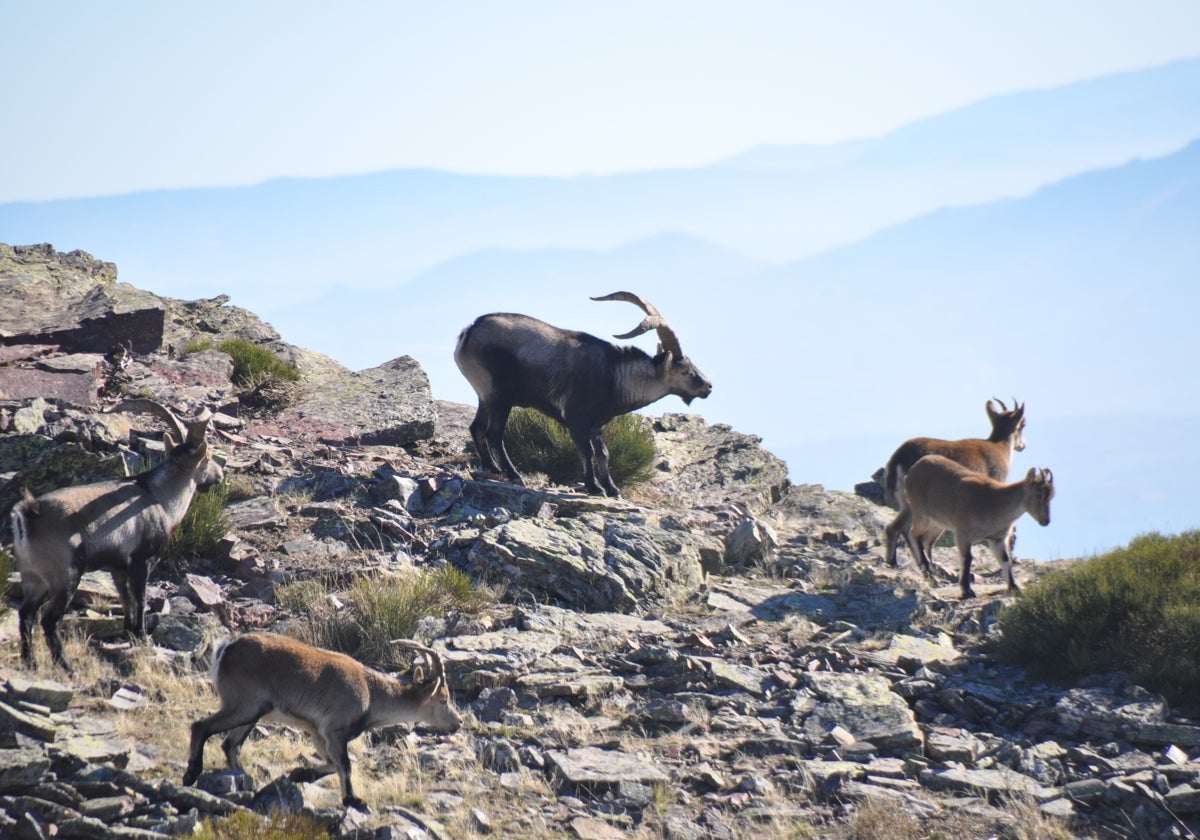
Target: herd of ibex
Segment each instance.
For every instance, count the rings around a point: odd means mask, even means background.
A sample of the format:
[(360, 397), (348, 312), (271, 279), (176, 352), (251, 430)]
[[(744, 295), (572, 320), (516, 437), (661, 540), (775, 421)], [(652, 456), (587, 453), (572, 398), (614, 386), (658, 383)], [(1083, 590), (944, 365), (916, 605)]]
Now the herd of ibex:
[[(519, 314), (495, 313), (481, 316), (460, 333), (454, 353), (456, 363), (479, 397), (478, 410), (469, 429), (484, 471), (524, 484), (503, 445), (505, 426), (513, 407), (532, 407), (565, 425), (584, 462), (586, 492), (615, 497), (621, 495), (609, 472), (608, 451), (600, 433), (608, 421), (673, 394), (687, 402), (710, 395), (713, 385), (683, 353), (675, 331), (649, 302), (627, 291), (592, 299), (630, 302), (647, 316), (621, 339), (656, 330), (660, 342), (655, 356)], [(22, 662), (33, 668), (32, 631), (39, 612), (53, 663), (69, 671), (57, 629), (85, 571), (109, 570), (122, 599), (125, 632), (144, 639), (146, 578), (198, 491), (222, 481), (224, 473), (204, 438), (212, 415), (206, 410), (186, 423), (158, 403), (141, 399), (123, 402), (112, 411), (148, 411), (168, 423), (167, 456), (158, 466), (135, 477), (55, 490), (36, 498), (26, 490), (11, 514), (16, 566), (21, 578), (20, 643)], [(250, 632), (219, 646), (212, 665), (212, 682), (222, 702), (219, 711), (194, 723), (184, 784), (194, 784), (202, 770), (204, 744), (214, 734), (226, 733), (222, 746), (229, 768), (238, 769), (241, 745), (259, 721), (286, 721), (308, 733), (324, 764), (292, 772), (295, 779), (310, 780), (337, 772), (344, 805), (365, 808), (351, 786), (348, 742), (370, 728), (405, 721), (453, 732), (463, 722), (449, 691), (442, 658), (435, 650), (405, 639), (394, 643), (417, 651), (423, 660), (408, 681), (365, 667), (352, 658), (271, 634)], [(975, 596), (970, 585), (971, 545), (984, 541), (999, 559), (1009, 592), (1018, 590), (1011, 571), (1014, 522), (1026, 511), (1046, 526), (1054, 487), (1050, 470), (1031, 469), (1022, 481), (1006, 484), (1012, 453), (1024, 449), (1024, 405), (1005, 406), (985, 405), (993, 428), (987, 440), (910, 439), (895, 450), (886, 467), (886, 501), (899, 511), (887, 528), (886, 561), (894, 567), (901, 535), (924, 574), (932, 579), (931, 548), (944, 531), (953, 531), (961, 558), (959, 581), (963, 599)]]

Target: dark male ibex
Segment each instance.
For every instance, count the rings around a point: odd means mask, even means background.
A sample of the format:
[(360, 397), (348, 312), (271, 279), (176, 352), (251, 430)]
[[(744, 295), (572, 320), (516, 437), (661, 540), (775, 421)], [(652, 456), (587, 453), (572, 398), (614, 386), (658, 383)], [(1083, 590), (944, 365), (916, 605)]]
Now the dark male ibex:
[(620, 494), (609, 473), (607, 448), (601, 436), (603, 426), (615, 417), (639, 409), (671, 393), (687, 402), (710, 395), (713, 385), (683, 353), (675, 332), (652, 305), (631, 292), (617, 292), (592, 300), (633, 302), (647, 314), (635, 329), (614, 337), (631, 338), (656, 329), (661, 345), (653, 358), (637, 347), (618, 346), (583, 332), (562, 329), (523, 314), (495, 313), (481, 316), (459, 334), (454, 360), (479, 397), (479, 407), (470, 429), (485, 472), (503, 472), (512, 482), (524, 483), (505, 450), (502, 434), (513, 406), (532, 407), (566, 426), (585, 464), (585, 487), (590, 494), (616, 496)]
[(149, 571), (165, 549), (171, 535), (185, 515), (196, 490), (221, 482), (223, 468), (214, 460), (204, 437), (211, 415), (207, 410), (186, 425), (160, 403), (138, 398), (115, 406), (112, 411), (152, 413), (167, 423), (174, 433), (166, 436), (168, 452), (165, 460), (150, 470), (136, 476), (55, 490), (36, 498), (26, 489), (11, 513), (16, 567), (21, 576), (22, 603), (19, 609), (21, 656), (26, 666), (33, 667), (32, 627), (39, 610), (44, 607), (41, 622), (54, 663), (69, 671), (57, 627), (72, 600), (84, 572), (107, 569), (112, 575), (123, 604), (125, 632), (137, 638), (145, 638), (145, 592)]

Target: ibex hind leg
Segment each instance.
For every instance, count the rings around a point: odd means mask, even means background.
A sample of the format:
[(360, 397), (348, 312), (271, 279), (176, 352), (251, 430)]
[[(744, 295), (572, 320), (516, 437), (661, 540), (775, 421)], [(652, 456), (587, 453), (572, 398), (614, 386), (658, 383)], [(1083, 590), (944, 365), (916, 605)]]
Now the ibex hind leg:
[(885, 556), (887, 564), (893, 568), (898, 567), (898, 543), (902, 536), (909, 545), (910, 553), (914, 554), (914, 562), (921, 566), (921, 558), (917, 557), (913, 549), (910, 534), (912, 515), (907, 509), (902, 509), (885, 528), (886, 539), (886, 549)]
[(302, 766), (291, 771), (288, 776), (292, 781), (301, 782), (312, 782), (324, 778), (337, 770), (336, 764), (332, 761), (327, 743), (323, 735), (314, 730), (310, 729), (309, 734), (314, 747), (322, 763), (315, 766)]
[(521, 486), (525, 486), (524, 480), (508, 455), (504, 441), (504, 436), (506, 425), (512, 409), (512, 405), (495, 407), (489, 410), (486, 434), (486, 444), (490, 451), (491, 460), (496, 466), (496, 471), (501, 472), (512, 482)]
[(237, 771), (242, 769), (240, 762), (240, 750), (248, 736), (255, 728), (257, 722), (252, 722), (243, 726), (228, 731), (222, 742), (222, 750), (226, 758), (227, 767), (231, 770)]
[[(262, 716), (271, 710), (270, 703), (248, 710), (223, 707), (213, 714), (192, 723), (189, 750), (189, 758), (182, 784), (186, 786), (193, 785), (198, 778), (203, 768), (203, 757), (204, 745), (212, 735), (227, 732), (240, 733), (244, 727), (247, 734)], [(234, 735), (225, 738), (226, 758), (229, 759), (229, 745)]]
[(603, 427), (598, 427), (590, 433), (590, 439), (594, 454), (593, 459), (595, 467), (596, 477), (608, 496), (615, 498), (620, 498), (620, 492), (611, 477), (609, 467), (609, 450), (602, 437)]
[(52, 595), (46, 605), (42, 614), (41, 623), (50, 651), (53, 662), (69, 674), (75, 673), (72, 667), (65, 657), (62, 642), (59, 630), (59, 626), (74, 595), (74, 589), (67, 591), (61, 591)]
[(489, 422), (489, 414), (485, 405), (481, 402), (478, 407), (477, 412), (469, 428), (471, 436), (481, 463), (481, 469), (485, 472), (499, 473), (500, 469), (492, 451), (488, 440)]
[(36, 665), (33, 650), (33, 630), (38, 613), (49, 597), (49, 589), (37, 582), (30, 580), (24, 583), (23, 601), (19, 609), (19, 623), (21, 658), (24, 665), (30, 669)]
[(959, 548), (961, 562), (959, 580), (961, 598), (964, 600), (975, 598), (976, 594), (970, 584), (971, 580), (971, 574), (972, 556), (970, 543), (964, 540)]
[(1011, 532), (1002, 539), (988, 540), (988, 548), (1001, 564), (1001, 576), (1007, 592), (1017, 594), (1021, 591), (1013, 574), (1013, 564), (1015, 560), (1008, 549), (1012, 542)]

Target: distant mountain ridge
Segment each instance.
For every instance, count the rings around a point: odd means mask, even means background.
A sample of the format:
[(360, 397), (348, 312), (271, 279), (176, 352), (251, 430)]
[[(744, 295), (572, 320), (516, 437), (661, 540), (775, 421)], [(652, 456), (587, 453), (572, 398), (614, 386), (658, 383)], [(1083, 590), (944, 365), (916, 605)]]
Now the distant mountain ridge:
[(763, 152), (701, 168), (577, 178), (508, 178), (407, 170), (325, 179), (284, 179), (244, 188), (171, 191), (102, 198), (0, 205), (0, 242), (51, 242), (107, 255), (121, 266), (123, 279), (166, 295), (197, 296), (231, 292), (241, 304), (268, 315), (282, 303), (315, 298), (331, 288), (379, 288), (400, 285), (455, 257), (488, 248), (523, 250), (558, 247), (609, 250), (668, 231), (677, 231), (763, 261), (788, 261), (859, 240), (881, 229), (946, 206), (974, 204), (1020, 195), (1081, 171), (1162, 154), (1200, 136), (1200, 59), (1050, 89), (996, 98), (909, 126), (874, 140), (798, 153), (776, 150), (775, 157), (802, 157), (806, 163), (762, 166)]

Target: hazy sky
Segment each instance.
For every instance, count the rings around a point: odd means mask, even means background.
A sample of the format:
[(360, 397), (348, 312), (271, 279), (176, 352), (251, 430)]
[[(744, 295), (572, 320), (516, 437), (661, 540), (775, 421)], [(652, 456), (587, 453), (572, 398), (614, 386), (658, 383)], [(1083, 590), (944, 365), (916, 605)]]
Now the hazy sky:
[(78, 197), (174, 187), (248, 184), (283, 175), (332, 175), (415, 166), (503, 174), (582, 174), (701, 164), (763, 144), (825, 143), (871, 135), (996, 94), (1048, 86), (1200, 55), (1200, 3), (1195, 0), (1036, 0), (781, 2), (675, 1), (434, 3), (390, 2), (52, 2), (6, 2), (0, 10), (1, 56), (0, 201)]

